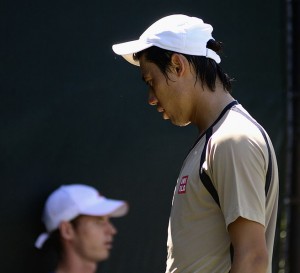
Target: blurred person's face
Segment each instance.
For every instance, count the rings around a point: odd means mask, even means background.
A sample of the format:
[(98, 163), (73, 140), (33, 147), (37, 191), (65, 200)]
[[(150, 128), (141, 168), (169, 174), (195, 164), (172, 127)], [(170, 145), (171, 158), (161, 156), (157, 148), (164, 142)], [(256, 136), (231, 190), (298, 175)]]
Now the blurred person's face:
[(100, 216), (91, 216), (81, 215), (76, 219), (76, 223), (74, 225), (74, 232), (73, 243), (74, 249), (79, 256), (86, 260), (93, 262), (99, 262), (105, 260), (109, 257), (110, 251), (112, 247), (114, 235), (115, 235), (117, 231), (110, 221), (109, 216), (98, 217)]

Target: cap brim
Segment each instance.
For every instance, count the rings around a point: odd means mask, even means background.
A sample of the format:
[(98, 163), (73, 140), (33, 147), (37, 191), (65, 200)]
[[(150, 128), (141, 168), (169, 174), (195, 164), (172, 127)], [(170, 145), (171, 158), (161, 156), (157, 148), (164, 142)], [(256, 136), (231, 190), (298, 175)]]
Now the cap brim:
[(102, 201), (82, 210), (80, 213), (82, 214), (94, 216), (105, 216), (107, 215), (111, 217), (119, 217), (123, 216), (127, 213), (129, 208), (127, 203), (125, 201), (109, 199), (105, 198), (106, 199)]
[(152, 43), (148, 43), (144, 41), (138, 40), (133, 40), (135, 41), (130, 41), (128, 42), (116, 44), (112, 46), (113, 51), (117, 54), (120, 55), (131, 64), (139, 66), (139, 62), (134, 60), (133, 58), (133, 54), (139, 52), (152, 46), (153, 45)]

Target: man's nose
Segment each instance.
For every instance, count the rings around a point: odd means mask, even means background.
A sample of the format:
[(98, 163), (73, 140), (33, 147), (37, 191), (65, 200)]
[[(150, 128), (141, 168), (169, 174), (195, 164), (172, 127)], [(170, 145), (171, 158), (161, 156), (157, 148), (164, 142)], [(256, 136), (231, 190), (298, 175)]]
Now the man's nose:
[(153, 91), (151, 90), (149, 90), (148, 101), (149, 105), (153, 106), (157, 105), (158, 100), (157, 99)]
[(111, 222), (109, 222), (109, 226), (108, 229), (109, 227), (109, 232), (114, 235), (117, 233), (117, 229), (116, 228)]

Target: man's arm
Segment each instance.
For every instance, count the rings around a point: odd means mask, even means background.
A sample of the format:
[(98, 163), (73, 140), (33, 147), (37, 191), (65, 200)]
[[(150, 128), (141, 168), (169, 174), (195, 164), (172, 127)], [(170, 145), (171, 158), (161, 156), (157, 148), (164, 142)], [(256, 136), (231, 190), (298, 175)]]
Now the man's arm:
[(245, 218), (240, 217), (228, 226), (229, 235), (234, 249), (234, 254), (233, 258), (232, 267), (230, 273), (266, 273), (268, 266), (268, 253), (266, 243), (265, 234), (265, 230), (264, 226), (256, 222), (245, 219)]

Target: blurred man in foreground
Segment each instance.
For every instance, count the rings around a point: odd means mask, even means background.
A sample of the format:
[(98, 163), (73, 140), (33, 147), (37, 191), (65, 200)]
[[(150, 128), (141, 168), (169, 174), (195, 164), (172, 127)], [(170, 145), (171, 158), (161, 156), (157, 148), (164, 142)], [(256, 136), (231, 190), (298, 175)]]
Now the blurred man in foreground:
[(98, 262), (106, 260), (109, 256), (113, 243), (114, 235), (118, 232), (110, 221), (110, 217), (119, 217), (125, 215), (128, 210), (128, 206), (126, 202), (119, 200), (108, 199), (103, 196), (94, 188), (88, 185), (76, 184), (70, 185), (63, 185), (50, 194), (45, 204), (44, 211), (42, 219), (45, 225), (47, 232), (41, 234), (36, 240), (35, 246), (41, 249), (45, 242), (51, 243), (56, 249), (59, 256), (59, 260), (56, 268), (53, 273), (92, 273), (96, 272)]

